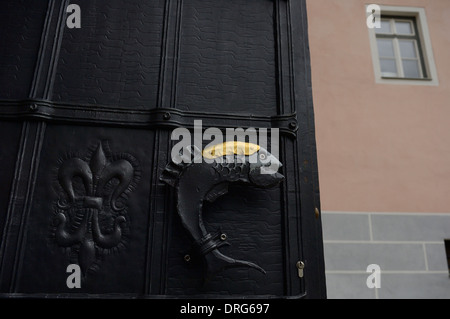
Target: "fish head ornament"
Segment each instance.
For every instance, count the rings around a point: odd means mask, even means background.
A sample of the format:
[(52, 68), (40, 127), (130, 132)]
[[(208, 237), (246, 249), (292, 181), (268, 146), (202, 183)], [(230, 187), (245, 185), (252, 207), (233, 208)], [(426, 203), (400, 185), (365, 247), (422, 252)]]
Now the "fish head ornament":
[(260, 147), (258, 151), (254, 155), (252, 160), (250, 160), (249, 178), (249, 182), (253, 185), (257, 187), (266, 188), (270, 188), (275, 186), (279, 184), (285, 177), (277, 171), (283, 166), (278, 159), (272, 154), (264, 148)]
[(241, 163), (249, 167), (248, 174), (243, 180), (257, 187), (268, 188), (278, 185), (284, 178), (284, 176), (277, 172), (282, 166), (277, 157), (272, 154), (262, 146), (252, 143), (233, 141), (229, 141), (224, 143), (218, 144), (205, 148), (202, 153), (204, 158), (209, 160), (218, 159), (221, 161), (227, 161), (227, 158), (232, 157), (232, 161)]

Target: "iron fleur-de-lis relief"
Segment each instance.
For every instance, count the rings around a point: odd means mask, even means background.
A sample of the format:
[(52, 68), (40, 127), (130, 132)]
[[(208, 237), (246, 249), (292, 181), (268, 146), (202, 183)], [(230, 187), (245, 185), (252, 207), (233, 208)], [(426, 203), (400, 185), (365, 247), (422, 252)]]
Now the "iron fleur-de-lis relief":
[(126, 202), (130, 193), (134, 190), (140, 178), (137, 160), (129, 154), (111, 154), (107, 142), (100, 142), (96, 149), (83, 158), (74, 156), (63, 161), (58, 170), (58, 183), (60, 187), (59, 199), (55, 203), (54, 215), (52, 219), (52, 236), (58, 246), (66, 249), (70, 256), (70, 263), (75, 263), (79, 265), (83, 274), (98, 270), (101, 262), (105, 255), (116, 252), (125, 247), (125, 237), (129, 230), (130, 224)]

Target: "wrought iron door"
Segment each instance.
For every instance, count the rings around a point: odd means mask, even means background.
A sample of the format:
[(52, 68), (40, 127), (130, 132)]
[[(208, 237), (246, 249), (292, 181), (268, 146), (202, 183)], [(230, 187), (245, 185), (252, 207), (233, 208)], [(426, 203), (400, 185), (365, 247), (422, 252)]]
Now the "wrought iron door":
[[(28, 1), (6, 1), (1, 20), (0, 97), (0, 239), (0, 291), (3, 296), (112, 296), (220, 297), (241, 296), (283, 298), (325, 298), (323, 254), (305, 1), (281, 0), (142, 0), (76, 1), (81, 9), (81, 28), (68, 28), (66, 23), (69, 0)], [(248, 260), (261, 267), (264, 273), (248, 266), (222, 269), (206, 279), (203, 258), (193, 252), (193, 241), (177, 211), (176, 191), (161, 178), (171, 159), (171, 150), (176, 142), (171, 137), (172, 130), (183, 127), (193, 130), (195, 120), (201, 120), (204, 128), (278, 128), (280, 132), (280, 158), (284, 180), (275, 187), (263, 189), (237, 183), (229, 186), (228, 193), (203, 205), (204, 228), (230, 244), (219, 249), (236, 260)], [(79, 265), (82, 274), (81, 287), (68, 287), (68, 265)], [(209, 243), (219, 245), (218, 239)]]

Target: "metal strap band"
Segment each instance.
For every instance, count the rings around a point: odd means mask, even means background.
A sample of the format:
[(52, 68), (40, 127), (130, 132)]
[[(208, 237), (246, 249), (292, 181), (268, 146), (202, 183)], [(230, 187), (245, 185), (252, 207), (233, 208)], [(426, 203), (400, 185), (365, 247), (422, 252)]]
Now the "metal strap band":
[(155, 108), (146, 110), (130, 109), (108, 106), (67, 104), (35, 99), (29, 100), (0, 100), (0, 119), (21, 120), (39, 120), (49, 122), (58, 122), (78, 124), (107, 125), (125, 127), (152, 128), (176, 128), (181, 127), (194, 128), (194, 120), (203, 120), (203, 127), (233, 128), (237, 127), (246, 128), (278, 128), (281, 134), (285, 134), (295, 138), (298, 127), (298, 123), (296, 114), (269, 116), (257, 116), (250, 114), (228, 114), (185, 111), (172, 108)]

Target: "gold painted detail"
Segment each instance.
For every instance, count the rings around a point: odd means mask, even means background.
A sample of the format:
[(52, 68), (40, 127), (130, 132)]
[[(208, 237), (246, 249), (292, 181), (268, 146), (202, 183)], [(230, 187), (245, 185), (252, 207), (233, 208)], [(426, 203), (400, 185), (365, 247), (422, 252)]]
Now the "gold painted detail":
[(248, 156), (253, 154), (260, 150), (260, 146), (255, 144), (251, 143), (232, 141), (228, 141), (223, 143), (211, 146), (204, 149), (202, 153), (203, 157), (209, 159), (213, 159), (224, 156), (233, 155), (243, 155)]

